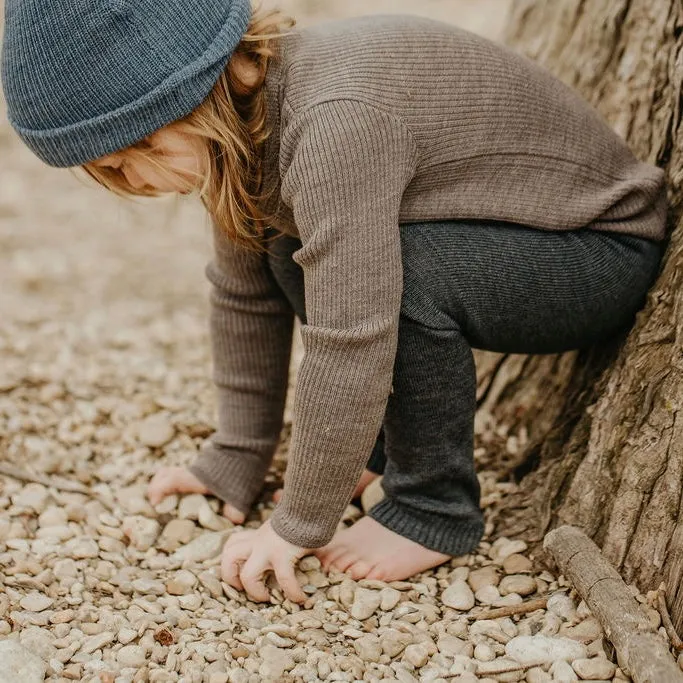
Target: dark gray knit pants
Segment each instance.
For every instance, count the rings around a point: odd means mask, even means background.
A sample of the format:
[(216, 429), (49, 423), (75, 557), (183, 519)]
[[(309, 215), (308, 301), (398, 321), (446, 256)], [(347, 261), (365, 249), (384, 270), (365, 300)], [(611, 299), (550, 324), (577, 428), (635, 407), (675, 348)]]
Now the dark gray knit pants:
[[(546, 231), (503, 222), (465, 220), (400, 225), (404, 274), (404, 285), (393, 384), (384, 419), (384, 423), (367, 468), (384, 475), (385, 499), (369, 511), (369, 515), (390, 529), (429, 548), (451, 555), (465, 554), (477, 547), (483, 533), (483, 518), (479, 505), (480, 490), (473, 463), (473, 434), (476, 380), (472, 348), (511, 353), (542, 354), (583, 348), (630, 328), (658, 271), (663, 245), (629, 236), (586, 229), (566, 232)], [(290, 257), (301, 245), (298, 239), (284, 236), (273, 241), (269, 261), (272, 271), (299, 318), (306, 321), (302, 270)]]

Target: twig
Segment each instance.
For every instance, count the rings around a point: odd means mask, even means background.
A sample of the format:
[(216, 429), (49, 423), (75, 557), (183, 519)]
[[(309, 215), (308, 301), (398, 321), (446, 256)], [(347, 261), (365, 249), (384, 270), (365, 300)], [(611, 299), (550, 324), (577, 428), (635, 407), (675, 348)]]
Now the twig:
[(524, 614), (535, 611), (539, 609), (545, 609), (547, 605), (547, 597), (543, 597), (521, 603), (474, 614), (468, 614), (467, 618), (473, 620), (495, 619), (517, 615)]
[(22, 481), (32, 483), (36, 483), (65, 492), (78, 493), (97, 500), (109, 511), (113, 512), (113, 507), (111, 503), (86, 486), (82, 484), (64, 479), (58, 479), (39, 474), (34, 474), (4, 463), (0, 463), (0, 474), (9, 477)]
[(668, 642), (655, 630), (643, 608), (635, 599), (618, 573), (604, 557), (595, 543), (576, 527), (563, 526), (545, 535), (544, 547), (554, 558), (560, 570), (570, 581), (602, 626), (607, 636), (616, 649), (622, 668), (638, 683), (683, 683), (683, 675), (671, 655)]
[(657, 604), (663, 625), (674, 649), (679, 650), (677, 651), (683, 650), (683, 642), (677, 633), (670, 617), (666, 602), (666, 592), (665, 585), (663, 582), (659, 588), (657, 596)]

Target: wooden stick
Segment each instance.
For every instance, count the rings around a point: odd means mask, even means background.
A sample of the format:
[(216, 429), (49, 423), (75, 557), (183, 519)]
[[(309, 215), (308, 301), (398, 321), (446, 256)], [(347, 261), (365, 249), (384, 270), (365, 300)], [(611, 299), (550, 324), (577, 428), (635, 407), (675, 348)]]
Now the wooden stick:
[(635, 599), (620, 576), (604, 557), (596, 544), (577, 528), (569, 526), (563, 526), (545, 535), (544, 549), (552, 555), (561, 571), (571, 582), (601, 624), (607, 636), (616, 649), (620, 665), (637, 683), (683, 683), (683, 675), (671, 655), (667, 642), (659, 635), (650, 622), (646, 613)]
[(676, 631), (669, 614), (668, 608), (666, 602), (666, 593), (665, 584), (662, 582), (657, 594), (657, 602), (658, 610), (662, 619), (662, 623), (665, 629), (673, 647), (678, 651), (683, 650), (683, 642)]
[(30, 473), (26, 471), (4, 463), (0, 463), (0, 475), (10, 477), (22, 481), (32, 483), (36, 483), (65, 492), (78, 493), (96, 499), (107, 509), (111, 512), (114, 509), (111, 503), (83, 484), (63, 479), (54, 479), (44, 475)]
[(468, 614), (467, 618), (473, 620), (495, 619), (517, 615), (524, 614), (535, 611), (539, 609), (546, 609), (548, 597), (544, 597), (524, 602), (518, 604), (490, 610), (474, 614)]

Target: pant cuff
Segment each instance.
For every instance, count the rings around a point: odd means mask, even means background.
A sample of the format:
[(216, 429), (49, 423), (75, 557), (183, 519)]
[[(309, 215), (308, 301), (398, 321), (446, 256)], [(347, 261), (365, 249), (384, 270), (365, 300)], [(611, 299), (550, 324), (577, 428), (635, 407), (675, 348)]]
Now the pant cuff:
[(469, 554), (476, 549), (484, 533), (483, 516), (479, 510), (479, 517), (459, 520), (411, 508), (389, 498), (385, 498), (366, 513), (387, 528), (434, 551), (454, 556)]

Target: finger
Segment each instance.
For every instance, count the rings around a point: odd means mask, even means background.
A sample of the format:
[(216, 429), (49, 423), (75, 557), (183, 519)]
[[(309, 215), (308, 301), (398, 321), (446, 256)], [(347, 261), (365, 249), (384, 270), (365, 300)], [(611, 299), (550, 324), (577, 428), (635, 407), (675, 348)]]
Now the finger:
[(250, 544), (241, 544), (233, 546), (226, 544), (223, 549), (221, 557), (221, 574), (222, 580), (238, 590), (243, 591), (244, 587), (240, 578), (240, 573), (242, 566), (250, 556), (252, 548)]
[(208, 493), (208, 489), (190, 472), (182, 467), (167, 467), (161, 469), (157, 472), (149, 483), (147, 491), (149, 500), (152, 505), (156, 505), (162, 501), (167, 495), (174, 493), (200, 493), (204, 494)]
[(269, 592), (265, 584), (264, 575), (271, 568), (267, 559), (257, 553), (252, 552), (240, 571), (239, 577), (247, 593), (254, 601), (261, 602), (269, 601)]
[(278, 583), (284, 592), (285, 596), (292, 602), (299, 603), (304, 602), (307, 598), (300, 585), (296, 577), (295, 570), (295, 565), (298, 558), (294, 557), (288, 557), (283, 554), (276, 558), (273, 564), (273, 569)]
[(230, 520), (235, 524), (241, 524), (245, 521), (246, 515), (233, 506), (226, 502), (223, 507), (223, 516)]
[(226, 542), (226, 546), (231, 546), (242, 543), (251, 539), (255, 535), (256, 531), (250, 529), (232, 533)]
[(273, 502), (278, 503), (279, 503), (282, 497), (283, 493), (283, 489), (277, 489), (273, 494)]

